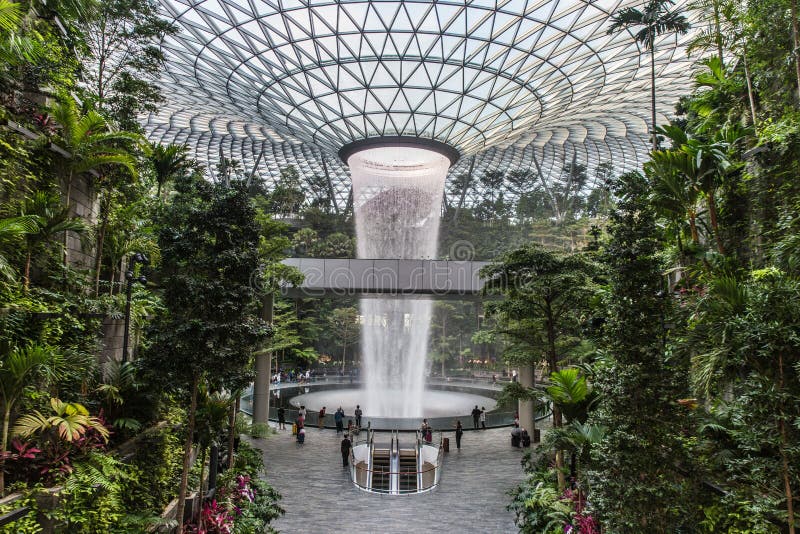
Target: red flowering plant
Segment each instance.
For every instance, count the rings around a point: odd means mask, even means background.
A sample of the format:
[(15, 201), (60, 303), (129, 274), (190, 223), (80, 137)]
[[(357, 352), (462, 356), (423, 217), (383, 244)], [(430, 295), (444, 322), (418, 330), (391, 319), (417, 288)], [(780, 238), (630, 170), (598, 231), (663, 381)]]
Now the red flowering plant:
[(600, 534), (600, 526), (598, 522), (587, 509), (585, 493), (579, 490), (575, 490), (567, 489), (560, 498), (561, 501), (570, 503), (574, 511), (570, 522), (564, 525), (564, 534)]
[(184, 534), (232, 534), (234, 527), (234, 518), (229, 511), (227, 506), (217, 502), (217, 500), (212, 500), (204, 503), (200, 515), (200, 521), (198, 525), (186, 525), (183, 530)]
[(57, 399), (51, 399), (52, 413), (46, 414), (34, 411), (19, 418), (13, 433), (21, 437), (33, 437), (37, 447), (27, 446), (24, 469), (12, 474), (12, 478), (16, 478), (30, 483), (39, 481), (48, 484), (73, 472), (73, 462), (86, 456), (92, 451), (105, 450), (111, 432), (106, 425), (102, 412), (97, 417), (91, 416), (82, 405), (75, 403), (64, 403)]

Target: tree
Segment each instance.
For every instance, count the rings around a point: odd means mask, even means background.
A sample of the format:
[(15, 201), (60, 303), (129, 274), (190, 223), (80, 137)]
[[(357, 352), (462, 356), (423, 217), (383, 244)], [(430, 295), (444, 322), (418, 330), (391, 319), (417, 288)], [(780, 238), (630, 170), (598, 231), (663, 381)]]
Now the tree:
[(728, 410), (734, 415), (728, 436), (733, 444), (731, 454), (722, 461), (726, 480), (737, 483), (732, 490), (745, 501), (752, 494), (783, 494), (786, 523), (791, 534), (796, 530), (796, 493), (800, 478), (800, 453), (796, 445), (800, 440), (800, 429), (790, 422), (800, 418), (797, 400), (800, 396), (800, 336), (800, 309), (797, 298), (800, 293), (800, 282), (797, 277), (773, 267), (749, 272), (744, 280), (722, 275), (713, 279), (707, 293), (698, 303), (683, 349), (691, 355), (695, 391), (714, 405), (727, 399)]
[(39, 375), (51, 375), (57, 371), (61, 358), (52, 347), (36, 344), (30, 344), (20, 347), (15, 347), (3, 356), (0, 368), (0, 398), (2, 402), (3, 415), (2, 438), (0, 444), (0, 495), (4, 494), (5, 474), (4, 468), (5, 460), (5, 455), (8, 445), (9, 428), (13, 411), (26, 390)]
[(671, 0), (648, 0), (641, 9), (630, 7), (623, 8), (612, 17), (612, 23), (608, 30), (608, 34), (612, 34), (622, 30), (631, 31), (632, 28), (640, 28), (633, 36), (634, 40), (650, 52), (651, 74), (651, 129), (652, 149), (656, 150), (658, 146), (656, 131), (656, 86), (655, 63), (655, 37), (668, 33), (686, 34), (691, 26), (686, 17), (678, 13), (669, 11), (668, 7), (675, 3)]
[(452, 304), (441, 302), (435, 302), (433, 316), (431, 322), (431, 339), (433, 351), (430, 356), (436, 361), (440, 362), (441, 366), (441, 377), (445, 378), (445, 369), (447, 360), (453, 355), (456, 350), (455, 343), (455, 338), (452, 334), (453, 325), (449, 324), (449, 320), (456, 311), (456, 307)]
[(553, 210), (557, 223), (562, 223), (575, 218), (576, 214), (581, 210), (584, 199), (585, 189), (588, 181), (587, 166), (577, 161), (577, 155), (573, 154), (572, 162), (564, 164), (560, 175), (554, 179), (551, 188), (553, 203)]
[[(592, 291), (592, 277), (596, 268), (583, 254), (566, 254), (547, 251), (536, 245), (528, 245), (505, 254), (493, 263), (481, 270), (481, 277), (486, 279), (483, 291), (488, 294), (501, 294), (506, 297), (502, 302), (487, 304), (487, 311), (498, 320), (493, 332), (511, 341), (504, 355), (510, 363), (533, 366), (543, 358), (550, 373), (559, 372), (561, 362), (580, 341), (582, 311), (586, 310)], [(559, 486), (562, 490), (567, 484), (563, 477), (563, 457), (558, 450), (556, 460), (559, 471)], [(553, 406), (553, 427), (562, 427), (562, 414), (559, 406)]]
[(320, 240), (317, 232), (311, 228), (301, 228), (292, 236), (292, 246), (296, 255), (305, 255), (312, 254), (313, 252), (319, 245)]
[(342, 358), (341, 371), (345, 372), (346, 352), (348, 346), (358, 340), (360, 330), (358, 321), (359, 317), (358, 312), (354, 307), (336, 308), (328, 318), (328, 323), (331, 333), (334, 334), (336, 342), (342, 349)]
[(69, 216), (69, 209), (62, 204), (60, 198), (44, 191), (37, 191), (26, 199), (23, 208), (23, 215), (35, 218), (35, 231), (30, 231), (24, 235), (24, 245), (25, 261), (23, 275), (23, 286), (26, 291), (29, 286), (32, 257), (39, 250), (41, 246), (52, 241), (54, 237), (64, 232), (72, 232), (81, 234), (89, 230), (86, 223), (82, 218)]
[(299, 213), (306, 196), (301, 183), (299, 174), (297, 170), (294, 166), (288, 166), (280, 170), (280, 175), (270, 196), (271, 212), (278, 215), (284, 216), (295, 215)]
[[(72, 99), (66, 99), (57, 103), (51, 110), (52, 116), (61, 127), (57, 141), (67, 153), (59, 163), (59, 167), (66, 190), (65, 195), (65, 205), (74, 213), (71, 203), (71, 193), (74, 177), (91, 172), (100, 173), (112, 168), (121, 167), (134, 179), (138, 174), (135, 165), (135, 160), (128, 149), (122, 148), (132, 142), (140, 142), (141, 136), (128, 132), (112, 132), (104, 118), (93, 109), (82, 115)], [(67, 261), (66, 241), (63, 261)]]
[[(38, 223), (36, 218), (32, 216), (22, 216), (0, 219), (0, 245), (6, 245), (17, 240), (28, 233), (35, 232), (37, 229)], [(17, 274), (8, 258), (0, 251), (0, 275), (7, 280), (11, 281), (15, 280)]]
[(188, 170), (190, 163), (187, 153), (189, 148), (185, 145), (175, 145), (173, 144), (165, 145), (154, 143), (151, 146), (151, 152), (148, 158), (152, 165), (157, 183), (157, 188), (156, 197), (161, 198), (161, 190), (164, 184), (180, 173)]
[(551, 374), (542, 398), (558, 408), (564, 416), (566, 425), (554, 430), (552, 439), (557, 449), (563, 447), (569, 449), (571, 453), (570, 468), (570, 479), (577, 479), (577, 465), (579, 456), (588, 461), (588, 448), (600, 442), (605, 430), (603, 427), (587, 424), (588, 413), (598, 399), (596, 392), (592, 389), (585, 376), (575, 367), (570, 367)]
[(668, 150), (656, 150), (651, 153), (651, 161), (645, 165), (645, 173), (655, 178), (654, 198), (660, 206), (675, 216), (681, 210), (685, 210), (689, 219), (692, 241), (699, 245), (699, 236), (696, 225), (698, 196), (702, 195), (708, 208), (709, 222), (711, 229), (711, 236), (715, 242), (719, 253), (724, 255), (725, 249), (720, 236), (716, 194), (726, 174), (740, 167), (734, 161), (730, 154), (745, 133), (740, 127), (727, 126), (716, 132), (710, 142), (691, 137), (677, 126), (666, 126), (658, 130), (668, 135), (674, 146)]
[(328, 236), (325, 240), (316, 242), (310, 250), (314, 257), (333, 258), (352, 258), (355, 254), (355, 240), (347, 235), (340, 232), (336, 232)]
[(681, 380), (685, 372), (677, 360), (666, 358), (664, 347), (664, 319), (669, 310), (662, 292), (661, 268), (657, 257), (658, 245), (654, 209), (648, 202), (649, 189), (646, 179), (637, 172), (621, 176), (613, 191), (619, 201), (612, 214), (609, 229), (611, 239), (604, 251), (604, 259), (609, 269), (605, 323), (600, 348), (606, 360), (596, 372), (594, 384), (600, 399), (588, 422), (607, 428), (604, 440), (592, 450), (592, 468), (588, 473), (592, 491), (592, 502), (608, 532), (676, 532), (680, 526), (683, 493), (673, 467), (679, 461), (687, 465), (677, 438), (681, 415), (677, 401), (685, 390)]
[(258, 318), (252, 277), (259, 269), (259, 225), (256, 212), (243, 184), (235, 182), (229, 187), (207, 183), (201, 176), (192, 175), (176, 178), (176, 195), (173, 202), (166, 207), (160, 221), (159, 245), (162, 251), (161, 269), (164, 311), (157, 321), (150, 348), (146, 354), (146, 364), (163, 383), (163, 387), (180, 391), (189, 396), (188, 424), (181, 481), (179, 489), (178, 519), (181, 524), (186, 491), (200, 385), (204, 383), (213, 389), (237, 389), (251, 378), (253, 352), (268, 334), (270, 327)]
[(0, 0), (0, 65), (4, 65), (0, 71), (0, 77), (6, 78), (6, 67), (13, 67), (25, 62), (37, 60), (41, 53), (41, 48), (38, 37), (35, 33), (24, 32), (21, 27), (23, 18), (22, 14), (21, 3), (8, 0)]
[(122, 128), (134, 131), (140, 128), (136, 118), (144, 112), (156, 111), (156, 105), (163, 100), (157, 80), (162, 70), (164, 57), (160, 45), (163, 37), (175, 32), (176, 28), (158, 13), (159, 4), (152, 0), (106, 0), (94, 3), (78, 25), (89, 51), (89, 61), (85, 62), (85, 80), (98, 108), (112, 113)]

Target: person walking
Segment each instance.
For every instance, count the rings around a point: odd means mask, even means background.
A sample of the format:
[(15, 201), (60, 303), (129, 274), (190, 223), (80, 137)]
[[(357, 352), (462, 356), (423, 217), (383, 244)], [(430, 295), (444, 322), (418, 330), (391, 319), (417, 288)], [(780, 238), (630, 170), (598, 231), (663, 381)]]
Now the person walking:
[(463, 434), (463, 429), (462, 424), (460, 420), (459, 421), (458, 419), (456, 428), (455, 435), (457, 450), (460, 450), (461, 446), (461, 441)]
[(337, 434), (343, 431), (343, 426), (344, 412), (341, 406), (340, 406), (335, 413), (334, 418), (336, 426)]
[(341, 443), (341, 452), (342, 456), (343, 468), (348, 466), (349, 455), (352, 445), (347, 433), (345, 433), (343, 439)]
[(282, 406), (280, 406), (277, 411), (278, 419), (279, 429), (285, 429), (285, 408)]
[(324, 420), (326, 412), (326, 408), (327, 407), (323, 406), (318, 415), (318, 428), (321, 429), (324, 427)]
[(478, 430), (479, 426), (479, 420), (481, 413), (480, 409), (479, 411), (477, 404), (475, 406), (471, 413), (472, 414), (473, 422), (473, 428)]
[(484, 431), (486, 428), (486, 411), (485, 407), (481, 407), (481, 411), (480, 414), (479, 419), (481, 426), (481, 427)]
[(355, 423), (358, 428), (361, 428), (362, 417), (363, 413), (359, 405), (358, 404), (354, 413), (356, 419)]

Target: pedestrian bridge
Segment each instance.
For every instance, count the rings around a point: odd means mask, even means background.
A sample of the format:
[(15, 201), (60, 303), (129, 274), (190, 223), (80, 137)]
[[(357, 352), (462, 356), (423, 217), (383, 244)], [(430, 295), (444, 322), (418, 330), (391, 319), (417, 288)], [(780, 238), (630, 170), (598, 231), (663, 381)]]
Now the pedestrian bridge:
[(305, 277), (303, 283), (297, 287), (286, 286), (280, 291), (288, 297), (319, 297), (348, 295), (375, 296), (426, 297), (467, 299), (479, 297), (484, 283), (477, 273), (489, 262), (471, 261), (383, 259), (344, 259), (288, 258), (282, 263), (298, 268)]

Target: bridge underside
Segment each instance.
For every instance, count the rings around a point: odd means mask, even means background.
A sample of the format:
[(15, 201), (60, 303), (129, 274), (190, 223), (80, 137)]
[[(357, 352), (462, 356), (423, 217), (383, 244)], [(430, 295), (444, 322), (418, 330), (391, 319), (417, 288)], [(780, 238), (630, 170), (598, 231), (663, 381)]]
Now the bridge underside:
[(432, 260), (352, 259), (287, 258), (283, 263), (297, 268), (306, 276), (304, 282), (296, 287), (282, 287), (282, 294), (295, 298), (316, 298), (352, 295), (384, 298), (388, 297), (454, 299), (479, 299), (483, 284), (478, 273), (489, 262)]

